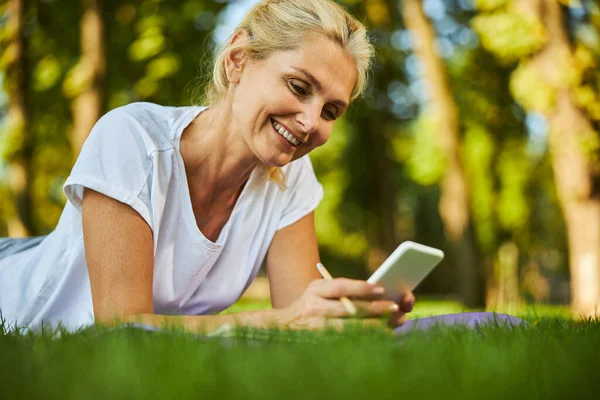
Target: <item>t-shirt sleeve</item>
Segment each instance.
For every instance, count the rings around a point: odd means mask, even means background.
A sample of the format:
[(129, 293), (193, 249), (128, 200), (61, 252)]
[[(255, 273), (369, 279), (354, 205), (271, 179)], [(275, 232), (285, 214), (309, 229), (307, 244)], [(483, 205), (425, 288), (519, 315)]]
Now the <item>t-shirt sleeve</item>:
[(135, 118), (121, 107), (107, 113), (96, 123), (84, 144), (70, 175), (67, 179), (63, 188), (69, 202), (77, 209), (81, 211), (84, 188), (89, 188), (128, 205), (141, 215), (151, 228), (151, 206), (148, 191), (147, 181), (152, 169), (152, 162), (148, 155), (143, 135), (144, 129)]
[(305, 156), (293, 162), (286, 174), (286, 202), (277, 229), (278, 230), (290, 225), (307, 215), (315, 209), (323, 198), (323, 190), (322, 186), (318, 181), (315, 175), (309, 156)]

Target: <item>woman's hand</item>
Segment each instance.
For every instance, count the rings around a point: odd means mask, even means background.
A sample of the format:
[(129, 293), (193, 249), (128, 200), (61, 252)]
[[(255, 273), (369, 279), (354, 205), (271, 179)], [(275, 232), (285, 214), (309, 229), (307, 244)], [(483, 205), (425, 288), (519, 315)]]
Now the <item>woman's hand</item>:
[(410, 313), (414, 306), (415, 298), (412, 292), (408, 292), (403, 295), (402, 296), (399, 303), (399, 310), (395, 312), (390, 316), (389, 321), (389, 325), (393, 327), (398, 327), (402, 325), (406, 322), (406, 314)]
[(327, 327), (342, 328), (349, 317), (353, 317), (344, 307), (339, 299), (344, 296), (351, 298), (357, 309), (357, 316), (366, 325), (382, 326), (382, 317), (389, 316), (389, 323), (393, 328), (405, 322), (405, 313), (411, 311), (414, 298), (411, 294), (404, 296), (399, 304), (382, 298), (383, 290), (381, 286), (363, 281), (343, 278), (339, 278), (331, 280), (319, 279), (311, 282), (301, 297), (288, 306), (279, 310), (279, 325), (293, 329), (321, 329)]

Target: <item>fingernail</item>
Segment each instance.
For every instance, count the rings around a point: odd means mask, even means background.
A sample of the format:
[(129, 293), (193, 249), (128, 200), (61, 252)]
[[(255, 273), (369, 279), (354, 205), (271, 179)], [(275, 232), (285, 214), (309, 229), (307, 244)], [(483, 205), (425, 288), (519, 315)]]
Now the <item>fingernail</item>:
[(399, 306), (396, 304), (394, 304), (390, 306), (389, 309), (391, 312), (395, 312), (399, 311)]
[(383, 294), (385, 291), (386, 290), (382, 287), (378, 286), (374, 288), (373, 291), (374, 294), (379, 295)]
[(414, 300), (410, 300), (407, 304), (406, 307), (407, 305), (407, 311), (405, 312), (411, 312), (413, 310), (414, 304)]

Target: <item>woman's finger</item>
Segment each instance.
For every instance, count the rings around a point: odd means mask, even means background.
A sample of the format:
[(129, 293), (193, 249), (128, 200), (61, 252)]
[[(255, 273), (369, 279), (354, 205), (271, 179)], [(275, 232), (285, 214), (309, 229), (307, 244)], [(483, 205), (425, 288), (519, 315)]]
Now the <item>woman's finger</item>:
[(364, 281), (344, 278), (337, 278), (332, 280), (316, 280), (311, 283), (311, 289), (318, 295), (325, 298), (332, 298), (351, 297), (368, 299), (369, 298), (376, 298), (380, 296), (384, 293), (384, 289), (380, 286), (376, 284), (371, 284)]
[(381, 300), (377, 301), (373, 301), (353, 300), (352, 302), (356, 308), (357, 314), (353, 315), (348, 311), (340, 300), (336, 299), (322, 299), (311, 307), (313, 308), (309, 313), (315, 316), (319, 315), (330, 318), (337, 318), (358, 317), (362, 318), (367, 317), (376, 317), (387, 316), (399, 311), (398, 305), (393, 302)]
[(354, 300), (353, 302), (357, 309), (357, 315), (360, 317), (372, 317), (389, 316), (401, 310), (398, 305), (392, 301), (384, 300), (367, 301), (361, 300)]
[(392, 328), (396, 328), (402, 325), (407, 321), (407, 317), (405, 313), (403, 311), (399, 311), (397, 312), (392, 314), (388, 320), (389, 324)]
[(408, 292), (408, 293), (403, 294), (402, 298), (401, 298), (399, 306), (401, 310), (405, 313), (408, 313), (412, 311), (414, 306), (415, 298), (412, 292)]

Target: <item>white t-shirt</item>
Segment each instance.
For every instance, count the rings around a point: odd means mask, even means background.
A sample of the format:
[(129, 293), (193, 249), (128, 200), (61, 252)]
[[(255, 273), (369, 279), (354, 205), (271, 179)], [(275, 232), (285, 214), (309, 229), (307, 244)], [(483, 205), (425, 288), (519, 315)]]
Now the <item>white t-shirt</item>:
[(255, 278), (276, 231), (293, 223), (314, 210), (322, 198), (323, 191), (315, 176), (308, 155), (282, 167), (287, 188), (283, 190), (268, 178), (266, 167), (258, 167), (252, 173), (216, 242), (206, 239), (197, 226), (192, 207), (183, 160), (179, 151), (180, 137), (185, 128), (205, 107), (165, 107), (147, 103), (135, 103), (111, 111), (101, 118), (91, 132), (64, 186), (68, 200), (56, 228), (37, 247), (0, 259), (0, 311), (10, 324), (38, 330), (42, 323), (56, 326), (59, 321), (70, 330), (94, 323), (91, 292), (84, 250), (81, 209), (83, 189), (87, 187), (129, 205), (141, 215), (153, 232), (154, 252), (153, 302), (156, 314), (201, 315), (219, 313), (236, 301)]

